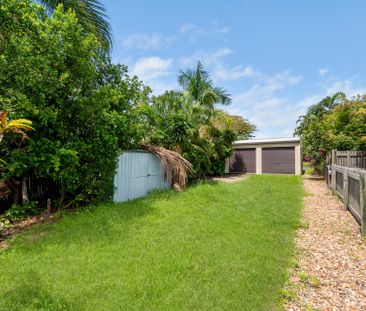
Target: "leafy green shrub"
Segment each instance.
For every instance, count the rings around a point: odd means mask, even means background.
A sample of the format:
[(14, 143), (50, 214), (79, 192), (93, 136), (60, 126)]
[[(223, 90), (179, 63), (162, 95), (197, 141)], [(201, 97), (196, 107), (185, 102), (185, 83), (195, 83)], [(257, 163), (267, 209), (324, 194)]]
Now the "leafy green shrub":
[(38, 202), (32, 201), (34, 202), (29, 202), (22, 205), (18, 204), (13, 204), (10, 209), (6, 211), (5, 216), (5, 218), (11, 221), (18, 220), (23, 218), (27, 216), (37, 215), (41, 211), (38, 205)]
[(318, 103), (310, 106), (306, 114), (298, 119), (298, 125), (295, 130), (295, 134), (301, 136), (304, 154), (311, 157), (314, 168), (317, 173), (323, 173), (325, 166), (326, 152), (330, 152), (332, 149), (343, 150), (366, 150), (366, 96), (357, 96), (350, 99), (346, 98), (345, 94), (338, 92), (331, 97), (327, 96)]
[(33, 121), (34, 130), (26, 143), (20, 142), (10, 135), (4, 138), (0, 152), (0, 158), (8, 163), (0, 178), (10, 181), (18, 181), (25, 177), (36, 178), (42, 185), (46, 198), (50, 197), (56, 205), (76, 205), (107, 200), (111, 198), (113, 191), (113, 181), (116, 165), (116, 160), (121, 150), (136, 146), (140, 140), (140, 127), (137, 121), (137, 111), (136, 104), (147, 100), (149, 92), (137, 79), (128, 77), (126, 67), (112, 64), (102, 51), (100, 44), (95, 36), (84, 31), (72, 11), (64, 12), (60, 6), (49, 16), (41, 6), (31, 1), (3, 0), (1, 4), (0, 17), (0, 111), (8, 111), (11, 118), (26, 118)]

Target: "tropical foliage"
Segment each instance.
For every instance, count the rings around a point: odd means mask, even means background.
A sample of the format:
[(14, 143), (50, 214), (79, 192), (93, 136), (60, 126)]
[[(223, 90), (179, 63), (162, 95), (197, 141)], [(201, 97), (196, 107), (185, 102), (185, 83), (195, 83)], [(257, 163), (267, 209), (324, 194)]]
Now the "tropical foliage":
[[(0, 101), (1, 121), (0, 137), (1, 143), (0, 155), (1, 161), (0, 182), (0, 199), (6, 197), (7, 201), (15, 204), (16, 215), (23, 214), (21, 208), (26, 206), (45, 205), (47, 198), (51, 198), (52, 206), (73, 206), (109, 200), (114, 190), (113, 183), (117, 156), (125, 149), (147, 146), (163, 147), (176, 152), (193, 165), (188, 165), (191, 179), (224, 173), (225, 159), (232, 153), (232, 141), (237, 138), (249, 138), (256, 127), (240, 116), (232, 116), (218, 108), (231, 103), (230, 95), (222, 88), (215, 86), (200, 61), (195, 68), (179, 72), (178, 81), (182, 88), (178, 91), (168, 91), (160, 96), (150, 96), (151, 90), (140, 82), (137, 77), (129, 77), (126, 66), (112, 64), (106, 51), (106, 45), (111, 39), (105, 12), (99, 1), (94, 0), (52, 1), (40, 1), (45, 7), (33, 1), (3, 0), (0, 5)], [(31, 138), (26, 140), (19, 140), (19, 134)]]
[(65, 10), (72, 10), (75, 14), (80, 24), (87, 33), (91, 33), (95, 35), (102, 44), (103, 49), (107, 51), (111, 49), (112, 45), (112, 40), (111, 27), (109, 23), (109, 19), (104, 6), (99, 0), (39, 0), (47, 9), (51, 13), (61, 4)]
[(327, 97), (309, 108), (306, 115), (300, 117), (298, 121), (298, 125), (294, 133), (301, 136), (303, 146), (304, 154), (311, 156), (317, 172), (321, 172), (324, 167), (326, 153), (333, 149), (344, 150), (366, 150), (366, 96), (359, 96), (349, 99), (343, 93), (339, 92), (331, 97)]
[(193, 99), (200, 103), (202, 106), (207, 107), (212, 109), (214, 105), (219, 103), (225, 105), (231, 104), (231, 99), (229, 94), (223, 89), (219, 87), (215, 87), (212, 80), (211, 80), (207, 71), (203, 67), (202, 63), (198, 61), (196, 68), (194, 69), (181, 70), (178, 78), (178, 82), (183, 89), (191, 95)]
[(5, 135), (1, 145), (0, 158), (7, 162), (7, 168), (2, 177), (10, 184), (16, 185), (18, 180), (29, 177), (37, 180), (37, 188), (41, 188), (41, 193), (53, 199), (54, 204), (65, 205), (107, 200), (113, 192), (113, 180), (116, 158), (122, 149), (137, 145), (139, 141), (139, 126), (136, 120), (135, 103), (146, 100), (149, 90), (144, 88), (138, 80), (127, 76), (127, 67), (113, 64), (100, 52), (101, 44), (92, 33), (85, 33), (73, 11), (64, 12), (60, 6), (49, 16), (43, 8), (29, 1), (4, 0), (1, 4), (0, 17), (0, 111), (8, 111), (10, 119), (25, 118), (33, 121), (34, 130), (30, 135), (30, 139), (25, 144), (13, 139), (13, 135)]
[(254, 131), (256, 127), (242, 118), (230, 115), (216, 108), (219, 105), (228, 105), (232, 100), (225, 90), (214, 86), (212, 81), (200, 61), (195, 68), (180, 72), (178, 79), (179, 84), (183, 87), (183, 91), (171, 91), (159, 96), (152, 98), (152, 102), (144, 107), (148, 127), (146, 139), (149, 143), (162, 146), (180, 153), (193, 164), (192, 178), (197, 178), (224, 174), (226, 158), (232, 154), (232, 142), (239, 137), (247, 139)]

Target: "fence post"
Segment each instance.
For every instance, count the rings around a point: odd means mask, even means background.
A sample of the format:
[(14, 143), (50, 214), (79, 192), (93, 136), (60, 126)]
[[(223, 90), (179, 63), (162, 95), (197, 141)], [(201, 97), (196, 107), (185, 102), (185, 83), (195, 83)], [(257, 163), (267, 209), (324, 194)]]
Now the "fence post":
[(349, 199), (348, 192), (348, 172), (345, 168), (344, 170), (343, 177), (343, 195), (344, 209), (347, 210), (348, 208)]
[(361, 219), (361, 232), (363, 236), (366, 236), (366, 173), (360, 173), (360, 199)]
[(336, 176), (335, 167), (334, 167), (337, 162), (336, 161), (336, 150), (332, 150), (331, 157), (331, 189), (333, 192), (335, 188), (336, 190)]
[(348, 151), (347, 152), (347, 160), (346, 164), (347, 162), (347, 167), (351, 167), (351, 154), (350, 153), (352, 152)]

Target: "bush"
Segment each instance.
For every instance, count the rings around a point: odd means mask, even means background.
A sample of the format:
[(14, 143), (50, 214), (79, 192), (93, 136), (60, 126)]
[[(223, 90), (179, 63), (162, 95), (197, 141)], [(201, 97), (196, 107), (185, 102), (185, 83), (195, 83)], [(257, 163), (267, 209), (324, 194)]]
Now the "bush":
[(39, 5), (30, 1), (5, 0), (1, 2), (0, 19), (0, 111), (8, 111), (11, 118), (26, 118), (32, 120), (35, 129), (30, 135), (28, 143), (20, 142), (10, 135), (4, 138), (0, 152), (0, 157), (8, 163), (1, 177), (9, 181), (20, 180), (25, 177), (31, 177), (38, 180), (45, 192), (45, 197), (50, 197), (58, 205), (82, 204), (102, 201), (110, 199), (113, 192), (113, 180), (117, 157), (123, 149), (136, 146), (140, 139), (140, 130), (137, 124), (135, 103), (146, 100), (149, 90), (144, 88), (137, 78), (128, 78), (126, 66), (111, 64), (109, 59), (103, 54), (100, 44), (94, 35), (83, 32), (72, 10), (64, 13), (60, 5), (50, 17)]
[(13, 204), (10, 209), (6, 211), (5, 215), (5, 219), (12, 221), (21, 219), (27, 216), (37, 215), (41, 211), (39, 207), (38, 206), (38, 202), (32, 201), (34, 202), (29, 202), (25, 204), (21, 205), (17, 204)]

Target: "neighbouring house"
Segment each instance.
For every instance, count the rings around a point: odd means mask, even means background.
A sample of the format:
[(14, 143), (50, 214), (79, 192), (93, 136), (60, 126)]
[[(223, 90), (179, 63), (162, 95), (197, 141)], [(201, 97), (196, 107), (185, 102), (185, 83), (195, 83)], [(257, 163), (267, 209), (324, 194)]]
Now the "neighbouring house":
[(299, 138), (271, 138), (269, 139), (257, 139), (234, 141), (233, 146), (234, 151), (232, 155), (227, 161), (226, 166), (226, 173), (242, 173), (265, 174), (287, 174), (302, 175), (302, 164), (301, 141)]

